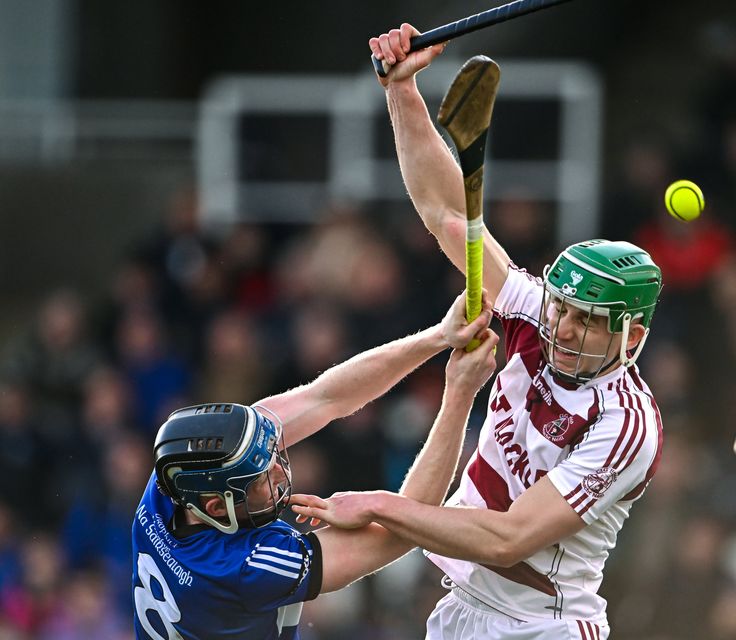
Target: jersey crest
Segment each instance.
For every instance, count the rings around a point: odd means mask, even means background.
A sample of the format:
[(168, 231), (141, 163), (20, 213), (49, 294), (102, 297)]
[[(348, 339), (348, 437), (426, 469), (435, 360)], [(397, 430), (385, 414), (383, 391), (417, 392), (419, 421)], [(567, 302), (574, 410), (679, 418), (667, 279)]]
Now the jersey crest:
[(603, 467), (588, 475), (583, 479), (582, 484), (586, 493), (596, 498), (601, 498), (616, 480), (619, 474), (613, 468), (607, 467)]
[(568, 413), (563, 413), (556, 419), (546, 423), (543, 427), (542, 432), (545, 438), (553, 442), (559, 442), (563, 440), (568, 429), (573, 423), (573, 419)]

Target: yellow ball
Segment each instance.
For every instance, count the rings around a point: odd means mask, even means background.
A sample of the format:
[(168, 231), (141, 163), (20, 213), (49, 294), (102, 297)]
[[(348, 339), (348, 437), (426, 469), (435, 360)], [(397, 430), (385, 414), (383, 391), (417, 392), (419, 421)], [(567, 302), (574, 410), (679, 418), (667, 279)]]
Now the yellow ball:
[(666, 207), (670, 214), (677, 219), (685, 222), (689, 222), (697, 218), (703, 211), (705, 204), (704, 196), (700, 188), (694, 182), (687, 180), (678, 180), (670, 185), (666, 190), (664, 199)]

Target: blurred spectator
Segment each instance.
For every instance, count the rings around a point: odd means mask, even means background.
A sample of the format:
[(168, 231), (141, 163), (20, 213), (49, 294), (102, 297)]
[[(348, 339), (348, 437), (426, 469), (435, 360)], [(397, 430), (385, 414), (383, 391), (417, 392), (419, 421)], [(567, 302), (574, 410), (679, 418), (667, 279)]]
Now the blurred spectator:
[(723, 588), (716, 597), (709, 611), (707, 621), (712, 640), (733, 640), (736, 636), (736, 616), (733, 615), (736, 610), (736, 587), (732, 584)]
[(703, 636), (703, 625), (708, 623), (703, 614), (709, 611), (725, 579), (721, 563), (725, 537), (724, 525), (714, 518), (695, 514), (675, 534), (677, 552), (673, 554), (661, 582), (653, 586), (652, 592), (655, 600), (654, 615), (651, 627), (659, 632), (672, 638), (687, 640)]
[(277, 292), (272, 271), (272, 250), (265, 229), (255, 225), (238, 224), (234, 226), (229, 234), (224, 238), (217, 254), (226, 274), (231, 299), (238, 308), (249, 313), (260, 315), (270, 310), (276, 302)]
[(644, 131), (633, 131), (626, 136), (617, 166), (611, 181), (612, 191), (606, 196), (603, 212), (603, 222), (602, 237), (613, 240), (631, 240), (634, 230), (648, 226), (663, 208), (663, 195), (668, 184), (674, 179), (672, 166), (673, 153), (663, 133), (653, 132), (651, 127)]
[(0, 619), (4, 619), (11, 623), (14, 628), (29, 634), (36, 634), (58, 612), (61, 606), (64, 583), (65, 556), (57, 541), (50, 535), (39, 533), (26, 535), (21, 546), (20, 554), (21, 572), (16, 583), (8, 585), (0, 594)]
[(489, 216), (492, 221), (490, 225), (492, 232), (509, 255), (515, 264), (535, 275), (541, 275), (546, 264), (551, 264), (557, 253), (554, 249), (554, 219), (552, 215), (533, 194), (520, 187), (505, 189), (499, 199), (491, 209)]
[(135, 430), (136, 426), (132, 418), (132, 404), (131, 391), (126, 379), (120, 371), (109, 365), (103, 365), (94, 370), (88, 378), (84, 388), (85, 393), (82, 406), (82, 415), (83, 429), (90, 440), (102, 447), (129, 431)]
[(109, 593), (109, 586), (102, 573), (90, 571), (77, 571), (68, 576), (65, 582), (64, 597), (58, 609), (53, 613), (37, 635), (38, 640), (98, 640), (102, 638), (106, 640), (131, 640), (130, 621), (123, 618), (114, 606)]
[(47, 487), (50, 458), (50, 447), (45, 446), (33, 418), (27, 389), (20, 383), (0, 385), (0, 467), (3, 471), (0, 475), (0, 495), (6, 506), (25, 523), (35, 526), (42, 526), (48, 523), (49, 511), (53, 506), (50, 502)]
[(388, 490), (397, 491), (418, 452), (431, 424), (437, 414), (442, 396), (444, 380), (442, 368), (432, 363), (428, 363), (419, 370), (413, 373), (403, 384), (402, 393), (389, 396), (384, 403), (385, 407), (380, 423), (381, 432), (385, 442), (383, 454), (383, 476), (380, 486)]
[(95, 321), (96, 330), (107, 357), (111, 359), (115, 357), (115, 342), (121, 320), (129, 310), (152, 310), (161, 313), (163, 304), (160, 281), (152, 266), (143, 258), (136, 256), (129, 256), (118, 267), (113, 275), (109, 292), (99, 306)]
[[(315, 495), (325, 495), (328, 491), (329, 479), (331, 474), (329, 457), (326, 451), (315, 443), (309, 438), (290, 446), (289, 451), (290, 465), (294, 482), (294, 493), (307, 493)], [(281, 517), (287, 517), (286, 511)]]
[(185, 186), (172, 194), (164, 215), (163, 224), (145, 244), (140, 253), (153, 267), (164, 287), (163, 292), (165, 302), (167, 306), (167, 317), (175, 317), (182, 297), (182, 291), (198, 274), (204, 268), (212, 244), (204, 235), (200, 227), (198, 213), (199, 204), (198, 195), (192, 187)]
[(646, 356), (641, 363), (641, 368), (648, 381), (666, 423), (666, 437), (675, 434), (686, 435), (705, 427), (700, 411), (701, 407), (699, 394), (702, 390), (698, 378), (696, 365), (687, 348), (680, 342), (665, 340), (655, 340), (648, 347)]
[(290, 388), (307, 382), (326, 369), (351, 355), (348, 325), (339, 307), (316, 301), (312, 303), (299, 306), (289, 318), (291, 323), (281, 340), (287, 342), (288, 348), (285, 361), (280, 368), (279, 377), (274, 388)]
[[(706, 79), (705, 85), (699, 93), (694, 121), (698, 123), (701, 143), (695, 154), (692, 170), (702, 182), (702, 187), (711, 195), (709, 199), (719, 201), (725, 211), (733, 211), (736, 206), (736, 22), (723, 17), (705, 24), (700, 29), (700, 43), (703, 55), (703, 74)], [(724, 216), (723, 220), (736, 232), (736, 220), (731, 216)]]
[(639, 242), (652, 256), (662, 270), (663, 278), (668, 288), (678, 293), (688, 293), (705, 285), (729, 255), (734, 246), (734, 237), (728, 229), (718, 223), (709, 216), (699, 220), (693, 224), (685, 224), (664, 213), (662, 204), (657, 210), (663, 214), (657, 216), (656, 220), (638, 228), (633, 241)]
[(22, 382), (29, 388), (34, 397), (38, 407), (47, 416), (48, 424), (54, 425), (49, 434), (62, 440), (67, 437), (71, 422), (78, 413), (84, 380), (99, 360), (99, 351), (87, 334), (86, 310), (78, 293), (68, 288), (55, 291), (45, 298), (33, 326), (25, 335), (20, 335), (10, 344), (2, 361), (2, 371), (6, 379)]
[[(18, 528), (21, 524), (16, 514), (5, 504), (0, 501), (0, 602), (2, 602), (2, 594), (20, 580), (21, 570), (21, 564), (19, 556)], [(0, 632), (0, 638), (4, 637)]]
[(130, 587), (129, 583), (132, 566), (130, 538), (130, 527), (140, 496), (146, 484), (151, 463), (151, 447), (148, 441), (136, 435), (128, 435), (114, 441), (105, 449), (101, 463), (104, 475), (101, 483), (85, 494), (81, 494), (69, 510), (62, 535), (66, 557), (71, 568), (82, 569), (98, 568), (111, 582), (110, 594), (120, 611), (130, 608)]
[(664, 283), (659, 307), (655, 316), (657, 331), (656, 339), (666, 339), (685, 342), (689, 347), (697, 350), (703, 337), (701, 329), (704, 323), (712, 322), (713, 312), (707, 293), (707, 287), (733, 249), (735, 240), (729, 229), (709, 217), (690, 224), (685, 224), (666, 214), (663, 203), (658, 206), (659, 215), (650, 222), (642, 226), (635, 232), (633, 240), (650, 253), (655, 262), (660, 266)]
[(205, 339), (205, 359), (203, 364), (201, 380), (196, 395), (195, 401), (226, 402), (245, 402), (266, 395), (271, 388), (271, 379), (270, 360), (263, 356), (261, 347), (262, 343), (258, 330), (251, 318), (246, 314), (233, 311), (225, 311), (215, 316), (207, 329)]
[(149, 310), (135, 310), (128, 310), (121, 322), (118, 332), (116, 346), (117, 360), (127, 378), (132, 394), (132, 402), (136, 423), (149, 433), (153, 433), (175, 407), (186, 405), (191, 383), (191, 374), (183, 359), (170, 349), (162, 319)]
[(172, 345), (183, 357), (196, 366), (200, 366), (206, 356), (204, 342), (206, 328), (218, 314), (227, 309), (228, 281), (221, 264), (215, 256), (208, 256), (198, 270), (185, 282), (176, 315), (169, 319), (169, 325)]
[(436, 239), (426, 229), (414, 212), (410, 210), (410, 202), (398, 208), (388, 221), (387, 234), (396, 240), (399, 255), (402, 259), (405, 285), (402, 297), (405, 308), (421, 309), (424, 314), (416, 326), (420, 326), (430, 318), (441, 317), (451, 301), (464, 286), (464, 276), (441, 254)]
[(196, 189), (187, 185), (172, 193), (165, 212), (162, 225), (136, 254), (152, 268), (160, 293), (161, 306), (157, 310), (171, 331), (170, 340), (182, 354), (197, 361), (201, 356), (201, 341), (203, 329), (214, 309), (218, 309), (226, 287), (221, 267), (215, 259), (216, 242), (201, 229), (199, 218), (199, 197)]

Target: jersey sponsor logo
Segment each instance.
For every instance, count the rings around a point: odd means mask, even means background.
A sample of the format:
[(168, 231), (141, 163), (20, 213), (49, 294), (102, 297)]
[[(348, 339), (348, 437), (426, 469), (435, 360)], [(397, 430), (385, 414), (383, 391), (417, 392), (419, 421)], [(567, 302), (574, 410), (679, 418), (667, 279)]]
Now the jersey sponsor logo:
[(537, 391), (542, 400), (550, 407), (554, 401), (551, 389), (546, 381), (541, 377), (541, 369), (533, 379), (532, 384), (533, 388)]
[(587, 475), (582, 482), (583, 487), (586, 493), (598, 499), (602, 497), (604, 494), (618, 478), (618, 474), (615, 469), (608, 467), (603, 467)]
[(548, 422), (543, 426), (542, 431), (544, 437), (553, 442), (558, 442), (564, 439), (566, 433), (571, 425), (572, 426), (574, 419), (569, 414), (563, 413), (556, 419)]

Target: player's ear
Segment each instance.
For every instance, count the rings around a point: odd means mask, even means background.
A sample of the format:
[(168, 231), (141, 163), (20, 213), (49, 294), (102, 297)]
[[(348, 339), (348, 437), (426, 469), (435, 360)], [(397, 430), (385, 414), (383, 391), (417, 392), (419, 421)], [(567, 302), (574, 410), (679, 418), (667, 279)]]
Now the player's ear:
[(636, 346), (644, 336), (646, 331), (645, 327), (639, 323), (632, 323), (629, 328), (629, 331), (627, 343), (627, 350), (630, 350), (636, 347)]
[(204, 512), (214, 518), (219, 518), (227, 515), (227, 509), (224, 500), (219, 496), (212, 496), (204, 499)]

